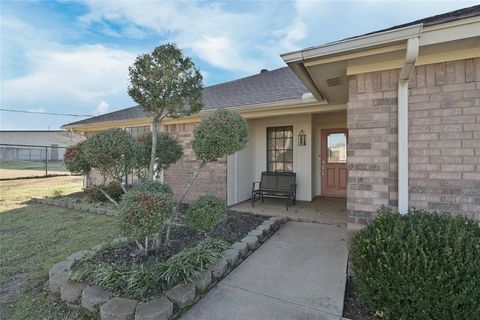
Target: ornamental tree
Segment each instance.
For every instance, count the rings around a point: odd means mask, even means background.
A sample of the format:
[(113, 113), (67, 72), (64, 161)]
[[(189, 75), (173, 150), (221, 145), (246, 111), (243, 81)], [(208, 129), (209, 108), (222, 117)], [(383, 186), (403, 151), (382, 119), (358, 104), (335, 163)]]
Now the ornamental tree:
[[(158, 176), (161, 171), (167, 169), (172, 164), (176, 163), (183, 155), (183, 148), (179, 140), (166, 132), (158, 132), (155, 160), (155, 174)], [(152, 141), (152, 133), (149, 132), (142, 135), (137, 138), (142, 146), (142, 152), (140, 158), (138, 175), (142, 178), (146, 178), (146, 174), (148, 171), (151, 157)]]
[(87, 175), (91, 172), (91, 167), (86, 155), (84, 151), (85, 140), (67, 148), (64, 155), (64, 162), (67, 169), (73, 174), (83, 175)]
[[(124, 192), (127, 192), (123, 183), (124, 177), (138, 167), (139, 159), (141, 152), (141, 145), (137, 140), (123, 129), (113, 128), (95, 133), (85, 141), (84, 150), (88, 161), (91, 167), (96, 169), (104, 177), (102, 186), (105, 186), (107, 178), (118, 181)], [(102, 189), (98, 189), (112, 202), (117, 205), (119, 204)]]
[(133, 65), (129, 67), (130, 84), (128, 90), (130, 96), (149, 116), (153, 117), (152, 128), (152, 141), (148, 176), (149, 180), (153, 180), (157, 144), (158, 126), (165, 117), (177, 118), (193, 114), (201, 110), (203, 106), (202, 97), (203, 85), (201, 73), (189, 57), (185, 57), (180, 49), (172, 42), (156, 47), (152, 53), (139, 55)]
[(125, 193), (119, 206), (120, 226), (123, 235), (134, 239), (139, 249), (147, 256), (149, 248), (155, 247), (155, 240), (149, 246), (149, 236), (160, 232), (168, 218), (170, 217), (173, 211), (173, 203), (171, 190), (156, 182), (155, 185), (149, 185), (143, 186), (141, 182)]
[[(193, 133), (192, 148), (196, 156), (199, 161), (199, 165), (191, 180), (176, 206), (174, 215), (176, 215), (181, 204), (190, 190), (193, 184), (206, 163), (214, 161), (244, 149), (248, 141), (248, 128), (245, 120), (237, 113), (224, 109), (218, 109), (207, 117), (202, 120), (199, 125), (195, 128)], [(169, 223), (166, 236), (167, 243), (168, 243), (170, 234), (171, 223)], [(170, 222), (174, 217), (173, 215)]]

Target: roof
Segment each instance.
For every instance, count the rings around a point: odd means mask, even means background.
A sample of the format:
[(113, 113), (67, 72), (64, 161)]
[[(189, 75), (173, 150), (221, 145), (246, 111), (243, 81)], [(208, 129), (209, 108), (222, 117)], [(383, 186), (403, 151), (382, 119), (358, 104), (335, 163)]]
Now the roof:
[[(239, 107), (259, 104), (281, 102), (293, 100), (300, 100), (304, 94), (310, 92), (290, 68), (286, 67), (273, 70), (262, 72), (258, 74), (236, 80), (215, 85), (204, 88), (203, 97), (204, 106), (203, 110), (208, 110), (231, 107)], [(144, 111), (138, 106), (132, 107), (108, 113), (68, 124), (64, 126), (71, 126), (89, 124), (101, 122), (143, 118), (147, 117)]]
[[(347, 38), (323, 44), (315, 46), (308, 47), (301, 50), (285, 53), (281, 55), (284, 59), (284, 61), (293, 62), (299, 58), (298, 54), (309, 52), (317, 49), (329, 47), (355, 40), (358, 38), (362, 38), (366, 37), (398, 30), (420, 25), (426, 27), (459, 20), (477, 16), (480, 16), (480, 5), (473, 6), (457, 10), (420, 19), (406, 23), (383, 29)], [(310, 55), (309, 58), (313, 58)]]

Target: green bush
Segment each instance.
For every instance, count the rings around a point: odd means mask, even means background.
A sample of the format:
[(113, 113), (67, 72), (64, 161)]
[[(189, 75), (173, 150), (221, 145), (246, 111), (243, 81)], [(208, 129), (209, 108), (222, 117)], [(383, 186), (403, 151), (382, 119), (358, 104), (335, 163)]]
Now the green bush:
[(138, 184), (131, 189), (123, 196), (119, 206), (120, 222), (120, 229), (125, 236), (135, 239), (144, 238), (161, 231), (165, 223), (172, 213), (173, 209), (172, 193), (162, 192), (152, 189), (145, 188), (142, 184)]
[(223, 109), (219, 109), (202, 120), (200, 124), (194, 129), (192, 144), (192, 148), (197, 158), (204, 161), (214, 161), (218, 159), (244, 149), (248, 141), (248, 128), (245, 120), (237, 113)]
[[(183, 147), (181, 143), (178, 139), (167, 132), (161, 132), (157, 133), (157, 141), (155, 163), (157, 176), (161, 171), (163, 169), (167, 169), (172, 164), (176, 163), (183, 155)], [(151, 158), (152, 140), (152, 133), (149, 132), (136, 138), (142, 146), (142, 149), (139, 166), (141, 168), (140, 173), (143, 174), (148, 171)]]
[(65, 151), (64, 158), (64, 162), (66, 167), (72, 174), (76, 174), (85, 175), (90, 173), (91, 169), (90, 163), (89, 163), (86, 155), (84, 151), (84, 141), (83, 141), (69, 147)]
[(354, 235), (352, 242), (352, 262), (356, 277), (355, 284), (360, 302), (370, 311), (379, 314), (386, 319), (404, 320), (480, 319), (480, 227), (478, 222), (464, 217), (445, 214), (432, 213), (416, 210), (409, 212), (406, 216), (395, 213), (388, 209), (381, 209), (379, 215), (368, 227)]
[(167, 193), (173, 196), (173, 192), (170, 186), (166, 184), (162, 184), (161, 182), (157, 181), (145, 181), (143, 182), (139, 182), (139, 183), (135, 185), (135, 189), (142, 192), (154, 192)]
[[(121, 198), (124, 193), (118, 181), (112, 181), (107, 184), (107, 186), (103, 188), (115, 201), (119, 202)], [(109, 201), (105, 196), (97, 187), (93, 186), (91, 187), (87, 187), (84, 191), (88, 199), (92, 202), (107, 202)]]
[(216, 197), (212, 195), (206, 195), (202, 196), (191, 204), (186, 212), (185, 221), (188, 225), (196, 229), (204, 231), (208, 230), (227, 217), (227, 210), (226, 206), (225, 201)]

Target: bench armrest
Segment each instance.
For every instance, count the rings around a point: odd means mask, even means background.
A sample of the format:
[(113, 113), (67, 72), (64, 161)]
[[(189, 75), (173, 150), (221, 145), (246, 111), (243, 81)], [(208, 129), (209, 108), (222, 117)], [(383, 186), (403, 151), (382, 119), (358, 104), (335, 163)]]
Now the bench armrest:
[(254, 181), (252, 184), (252, 190), (256, 190), (255, 189), (256, 184), (260, 185), (260, 181)]

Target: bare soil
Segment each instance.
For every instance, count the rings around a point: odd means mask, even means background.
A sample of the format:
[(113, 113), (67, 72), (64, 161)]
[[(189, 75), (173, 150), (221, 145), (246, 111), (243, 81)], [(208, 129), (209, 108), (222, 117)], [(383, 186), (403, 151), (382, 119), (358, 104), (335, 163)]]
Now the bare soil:
[(369, 314), (360, 304), (358, 301), (356, 292), (354, 286), (353, 279), (350, 275), (347, 279), (346, 291), (345, 295), (344, 306), (343, 317), (354, 320), (375, 320), (374, 316)]
[[(263, 216), (229, 210), (227, 218), (218, 224), (206, 233), (196, 230), (185, 225), (178, 224), (173, 226), (171, 232), (171, 240), (169, 246), (163, 247), (157, 251), (151, 252), (148, 257), (143, 256), (138, 250), (135, 244), (129, 244), (124, 246), (114, 247), (108, 250), (105, 250), (93, 257), (89, 262), (92, 263), (112, 263), (128, 265), (145, 262), (150, 259), (155, 258), (159, 261), (166, 261), (172, 256), (180, 252), (184, 249), (194, 246), (199, 242), (209, 237), (223, 240), (231, 244), (240, 240), (269, 217)], [(187, 208), (183, 208), (183, 212)], [(165, 234), (161, 236), (164, 238)]]

